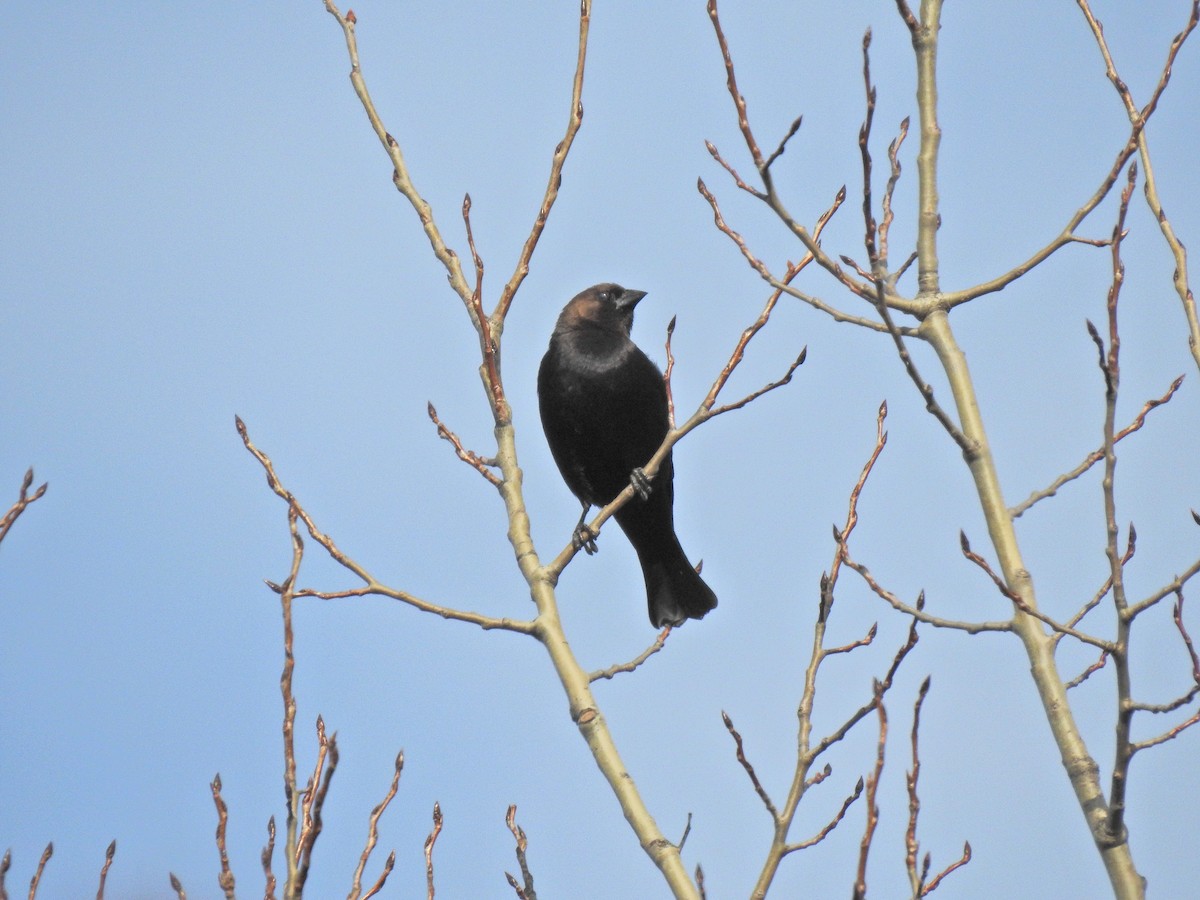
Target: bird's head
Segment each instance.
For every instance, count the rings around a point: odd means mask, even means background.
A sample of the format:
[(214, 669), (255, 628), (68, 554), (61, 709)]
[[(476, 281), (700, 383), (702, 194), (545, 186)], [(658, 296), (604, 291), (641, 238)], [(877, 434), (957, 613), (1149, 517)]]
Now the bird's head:
[(564, 308), (559, 319), (558, 328), (597, 326), (618, 330), (627, 336), (631, 333), (635, 305), (647, 295), (645, 291), (627, 289), (612, 283), (601, 283), (588, 288), (575, 296)]

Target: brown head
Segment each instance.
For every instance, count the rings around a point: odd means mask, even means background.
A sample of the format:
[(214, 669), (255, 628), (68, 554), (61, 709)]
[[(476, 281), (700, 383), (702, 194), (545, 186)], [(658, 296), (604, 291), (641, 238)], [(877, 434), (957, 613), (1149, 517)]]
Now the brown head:
[(563, 309), (556, 324), (555, 332), (591, 327), (598, 327), (619, 331), (626, 336), (630, 334), (633, 322), (634, 308), (647, 292), (628, 289), (612, 283), (601, 283), (588, 288), (575, 296)]

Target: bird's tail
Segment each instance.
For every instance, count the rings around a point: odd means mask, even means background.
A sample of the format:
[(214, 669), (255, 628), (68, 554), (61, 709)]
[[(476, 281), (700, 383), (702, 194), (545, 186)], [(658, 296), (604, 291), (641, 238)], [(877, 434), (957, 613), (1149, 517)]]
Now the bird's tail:
[(662, 562), (658, 560), (642, 565), (646, 584), (650, 620), (655, 627), (678, 626), (688, 619), (699, 619), (719, 604), (716, 595), (681, 553), (677, 561)]

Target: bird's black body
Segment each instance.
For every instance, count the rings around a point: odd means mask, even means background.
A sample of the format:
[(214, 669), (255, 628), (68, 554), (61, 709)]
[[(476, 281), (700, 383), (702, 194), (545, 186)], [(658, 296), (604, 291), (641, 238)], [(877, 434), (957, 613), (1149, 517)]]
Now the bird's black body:
[[(630, 339), (634, 306), (646, 293), (600, 283), (572, 298), (560, 315), (539, 370), (538, 387), (541, 418), (551, 452), (569, 488), (587, 508), (606, 505), (631, 482), (631, 475), (650, 460), (669, 430), (667, 398), (661, 371)], [(673, 467), (669, 453), (651, 484), (648, 498), (635, 497), (614, 515), (636, 551), (645, 577), (650, 619), (655, 626), (678, 625), (689, 618), (700, 618), (717, 605), (717, 598), (689, 563), (676, 537), (673, 521)]]

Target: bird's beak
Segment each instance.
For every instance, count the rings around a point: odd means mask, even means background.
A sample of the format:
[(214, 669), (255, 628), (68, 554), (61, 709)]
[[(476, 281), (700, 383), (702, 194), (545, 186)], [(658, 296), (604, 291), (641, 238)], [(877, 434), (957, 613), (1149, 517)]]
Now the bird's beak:
[(616, 305), (619, 310), (632, 310), (637, 304), (642, 299), (647, 295), (647, 292), (635, 290), (625, 289), (622, 294)]

